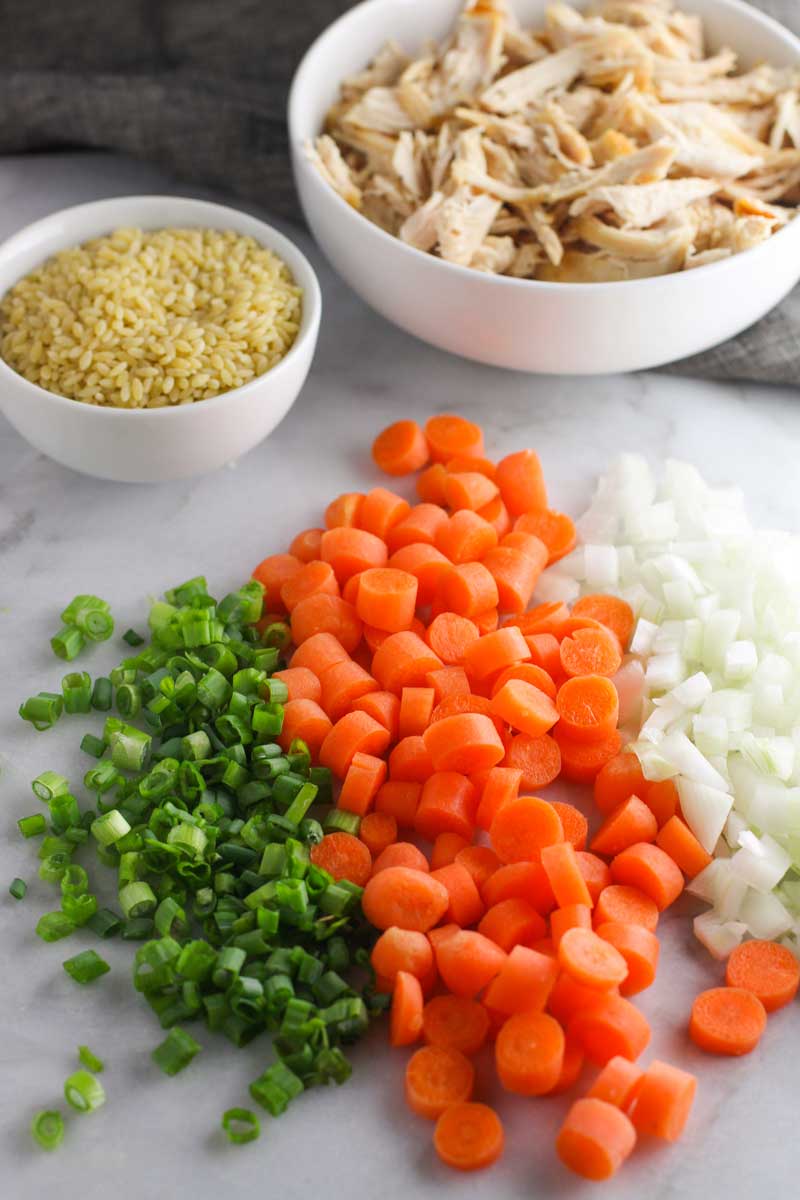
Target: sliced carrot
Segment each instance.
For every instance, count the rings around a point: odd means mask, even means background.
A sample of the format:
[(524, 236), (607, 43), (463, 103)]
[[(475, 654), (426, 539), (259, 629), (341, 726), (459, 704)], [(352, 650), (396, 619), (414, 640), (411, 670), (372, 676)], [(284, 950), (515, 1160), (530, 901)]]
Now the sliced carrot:
[[(582, 850), (576, 850), (576, 860), (591, 897), (593, 906), (597, 903), (599, 896), (605, 888), (612, 884), (610, 869), (604, 861), (592, 853)], [(561, 817), (566, 836), (569, 822), (565, 822), (560, 806), (554, 802)]]
[(487, 505), (499, 495), (499, 490), (496, 484), (482, 473), (469, 471), (448, 474), (444, 484), (446, 504), (454, 511), (463, 510), (478, 511)]
[(606, 994), (581, 984), (564, 972), (560, 972), (549, 996), (548, 1007), (553, 1016), (566, 1028), (577, 1014), (589, 1010), (601, 1003)]
[(436, 705), (453, 696), (463, 697), (470, 695), (470, 684), (466, 673), (461, 666), (451, 665), (426, 673), (426, 684), (433, 689)]
[(321, 538), (324, 530), (320, 528), (310, 528), (297, 534), (290, 545), (289, 553), (305, 564), (320, 558)]
[(495, 1046), (495, 1060), (497, 1073), (502, 1085), (507, 1091), (526, 1096), (545, 1095), (557, 1084), (562, 1069), (565, 1043), (564, 1033), (558, 1022), (548, 1014), (536, 1011), (528, 1011), (511, 1015), (498, 1034)]
[(376, 680), (366, 671), (351, 659), (347, 659), (328, 668), (321, 676), (321, 704), (332, 720), (336, 721), (351, 709), (355, 701), (368, 694), (379, 690)]
[(611, 922), (640, 925), (654, 933), (658, 923), (659, 911), (655, 903), (650, 897), (637, 887), (612, 883), (603, 889), (597, 899), (594, 911), (594, 920), (596, 926)]
[(576, 851), (585, 849), (588, 832), (588, 821), (582, 812), (575, 806), (561, 801), (550, 801), (558, 813), (562, 823), (565, 841), (570, 842)]
[(505, 756), (505, 748), (490, 717), (474, 713), (463, 713), (442, 719), (430, 725), (422, 737), (436, 771), (455, 771), (468, 775), (474, 772), (497, 765)]
[(493, 525), (477, 514), (467, 510), (460, 510), (452, 515), (445, 524), (437, 531), (436, 546), (452, 564), (480, 561), (491, 548), (497, 544), (498, 538), (497, 532)]
[(392, 817), (400, 828), (413, 828), (416, 813), (421, 793), (421, 784), (410, 781), (389, 780), (382, 785), (375, 798), (375, 814), (382, 813)]
[(553, 737), (557, 744), (560, 755), (561, 773), (564, 778), (572, 782), (591, 783), (604, 764), (619, 752), (621, 741), (620, 734), (615, 730), (612, 734), (600, 741), (594, 742), (579, 741), (563, 733), (559, 724), (553, 730)]
[(643, 842), (639, 842), (618, 854), (611, 863), (611, 873), (616, 883), (637, 887), (652, 899), (661, 911), (670, 905), (683, 892), (684, 882), (681, 871), (669, 856), (656, 846)]
[(451, 922), (430, 930), (427, 934), (435, 955), (440, 945), (460, 931), (458, 926)]
[(447, 523), (448, 515), (445, 509), (438, 505), (423, 503), (412, 507), (406, 515), (389, 529), (385, 539), (391, 555), (405, 546), (422, 543), (434, 546), (438, 531)]
[(458, 929), (437, 942), (434, 948), (438, 971), (445, 986), (456, 995), (474, 997), (497, 975), (506, 958), (505, 953), (492, 941), (478, 932)]
[(471, 841), (474, 826), (477, 795), (473, 785), (466, 775), (452, 771), (435, 771), (424, 783), (415, 818), (415, 830), (421, 836), (432, 841), (442, 832), (455, 833)]
[(639, 1088), (632, 1114), (632, 1120), (637, 1132), (659, 1137), (670, 1142), (678, 1140), (687, 1122), (697, 1089), (697, 1078), (691, 1074), (664, 1062), (653, 1060), (646, 1069)]
[(399, 972), (405, 972), (423, 981), (431, 977), (435, 969), (432, 948), (426, 935), (421, 932), (390, 927), (380, 934), (373, 947), (370, 958), (372, 966), (376, 973), (393, 985)]
[(561, 665), (560, 652), (560, 645), (555, 635), (544, 632), (545, 633), (525, 634), (524, 638), (528, 649), (528, 656), (531, 662), (545, 671), (557, 684), (564, 680), (564, 673)]
[(370, 811), (378, 791), (386, 779), (387, 765), (383, 760), (371, 754), (358, 752), (354, 755), (344, 778), (337, 803), (338, 808), (355, 813), (363, 817)]
[(367, 625), (391, 634), (410, 629), (413, 622), (417, 600), (418, 582), (414, 575), (396, 568), (385, 567), (368, 569), (360, 573), (356, 609), (360, 618)]
[(340, 584), (344, 584), (350, 577), (368, 569), (387, 566), (388, 553), (385, 542), (368, 531), (348, 526), (340, 526), (326, 531), (321, 540), (321, 555), (323, 560), (331, 565)]
[[(520, 551), (533, 560), (543, 569), (547, 562), (547, 550), (542, 541), (534, 535), (526, 532), (512, 530), (501, 538), (500, 547), (513, 548)], [(527, 620), (528, 614), (519, 614)]]
[(766, 1011), (760, 999), (751, 991), (735, 987), (719, 987), (702, 992), (696, 998), (692, 1007), (689, 1028), (690, 1038), (702, 1049), (709, 1053), (730, 1056), (739, 1056), (751, 1052), (757, 1045), (765, 1029), (767, 1020)]
[(320, 842), (311, 847), (310, 856), (313, 863), (329, 873), (336, 880), (345, 879), (359, 886), (364, 886), (370, 877), (372, 869), (372, 860), (368, 849), (357, 837), (344, 832), (334, 832), (324, 836)]
[(564, 1053), (561, 1072), (557, 1082), (547, 1095), (559, 1095), (571, 1089), (579, 1078), (585, 1063), (585, 1056), (581, 1046), (574, 1037), (567, 1035), (565, 1039)]
[(757, 996), (767, 1012), (772, 1012), (790, 1003), (796, 996), (800, 982), (800, 964), (788, 948), (773, 942), (753, 939), (742, 943), (733, 950), (726, 963), (726, 982), (729, 987), (747, 989)]
[(653, 813), (660, 829), (666, 824), (670, 818), (678, 813), (679, 807), (679, 799), (676, 784), (671, 778), (666, 780), (653, 782), (645, 781), (645, 789), (643, 793), (638, 793)]
[(526, 946), (517, 944), (510, 951), (498, 974), (489, 985), (485, 998), (487, 1006), (509, 1016), (519, 1013), (544, 1010), (559, 973), (558, 965), (554, 959)]
[(479, 426), (463, 417), (453, 414), (443, 414), (429, 418), (424, 427), (425, 436), (427, 440), (432, 461), (445, 463), (456, 457), (482, 457), (484, 449), (484, 435)]
[(515, 730), (536, 738), (549, 731), (559, 718), (556, 706), (547, 694), (523, 680), (515, 679), (508, 681), (491, 699), (492, 712)]
[(462, 927), (472, 925), (479, 921), (484, 911), (484, 906), (477, 887), (472, 877), (466, 869), (458, 863), (453, 863), (431, 871), (431, 877), (436, 879), (445, 886), (449, 897), (449, 905), (445, 918)]
[(478, 472), (494, 482), (496, 472), (496, 464), (485, 457), (474, 455), (460, 455), (447, 461), (445, 465), (448, 474), (463, 472)]
[(546, 564), (545, 552), (542, 546), (542, 558), (534, 558), (529, 547), (527, 552), (511, 545), (504, 545), (493, 548), (484, 556), (483, 563), (494, 579), (499, 599), (497, 603), (500, 610), (507, 613), (519, 613), (525, 610), (529, 604), (540, 575)]
[(390, 868), (403, 867), (418, 871), (429, 872), (429, 863), (422, 851), (412, 844), (405, 842), (398, 842), (389, 846), (379, 854), (372, 866), (372, 877)]
[(594, 1182), (611, 1178), (631, 1153), (636, 1143), (636, 1131), (629, 1118), (618, 1108), (600, 1099), (585, 1097), (574, 1102), (559, 1131), (556, 1141), (556, 1150), (562, 1162), (575, 1173)]
[(365, 495), (359, 514), (358, 521), (359, 528), (371, 533), (385, 542), (388, 534), (392, 527), (400, 522), (410, 511), (410, 505), (404, 498), (385, 488), (379, 487), (373, 489)]
[(575, 678), (571, 678), (562, 684), (557, 693), (556, 706), (561, 723), (560, 732), (576, 741), (587, 742), (599, 742), (614, 734), (619, 714), (618, 694), (611, 680), (599, 675), (588, 674)]
[(521, 770), (503, 766), (496, 766), (489, 771), (481, 791), (476, 817), (478, 827), (488, 832), (496, 814), (503, 804), (518, 797), (522, 775)]
[(578, 903), (562, 906), (554, 909), (550, 915), (550, 932), (554, 947), (557, 953), (562, 938), (570, 930), (575, 929), (592, 930), (592, 919), (591, 908), (587, 905)]
[(359, 829), (359, 837), (367, 847), (373, 856), (377, 856), (390, 845), (397, 841), (398, 827), (396, 818), (389, 813), (373, 811), (366, 814), (362, 819)]
[(404, 687), (424, 686), (426, 673), (442, 666), (441, 661), (417, 634), (412, 632), (399, 632), (391, 635), (375, 653), (372, 664), (372, 672), (383, 688), (399, 695)]
[(428, 873), (406, 867), (398, 866), (380, 870), (377, 874), (373, 873), (365, 888), (362, 899), (363, 914), (377, 929), (386, 929), (392, 926), (425, 932), (437, 924), (447, 910), (449, 900), (447, 891), (442, 884), (432, 878)]
[(503, 539), (511, 530), (512, 522), (511, 517), (501, 497), (499, 495), (478, 510), (478, 514), (494, 528), (499, 539)]
[(431, 649), (444, 664), (457, 665), (461, 664), (470, 645), (478, 640), (480, 636), (477, 626), (466, 617), (453, 612), (444, 612), (433, 619), (427, 629), (426, 640)]
[(464, 661), (467, 671), (480, 681), (524, 661), (528, 656), (528, 648), (525, 639), (517, 628), (512, 626), (500, 629), (481, 638), (467, 648)]
[(499, 615), (496, 608), (491, 608), (477, 614), (472, 618), (482, 636), (495, 632), (499, 625)]
[(308, 745), (312, 758), (317, 759), (322, 746), (332, 730), (332, 723), (320, 705), (311, 700), (299, 699), (287, 702), (283, 707), (283, 725), (279, 741), (283, 748), (287, 749), (295, 739), (300, 739)]
[(514, 516), (534, 510), (546, 509), (547, 505), (547, 496), (541, 464), (537, 454), (530, 448), (508, 455), (497, 464), (496, 479), (504, 501), (510, 513)]
[(388, 731), (366, 713), (354, 710), (341, 718), (335, 723), (319, 749), (319, 765), (329, 767), (340, 780), (344, 778), (355, 754), (380, 755), (387, 749), (389, 741)]
[(303, 563), (293, 554), (275, 554), (267, 557), (253, 570), (253, 578), (262, 584), (264, 591), (264, 610), (276, 610), (283, 611), (284, 606), (281, 597), (281, 590), (284, 584), (301, 570)]
[(569, 617), (569, 611), (565, 603), (561, 601), (554, 601), (541, 604), (507, 622), (518, 625), (525, 636), (546, 633), (560, 637), (564, 623)]
[(325, 594), (315, 594), (297, 604), (291, 615), (292, 640), (298, 646), (316, 634), (325, 633), (332, 634), (348, 654), (355, 651), (360, 641), (362, 632), (362, 621), (358, 618), (355, 608), (339, 597)]
[(329, 563), (321, 561), (313, 561), (303, 565), (300, 570), (287, 579), (281, 586), (281, 599), (283, 605), (290, 614), (298, 603), (310, 596), (318, 594), (339, 596), (339, 586), (332, 568)]
[(483, 1005), (470, 998), (452, 995), (440, 995), (429, 1000), (423, 1009), (423, 1037), (429, 1045), (452, 1049), (469, 1056), (476, 1054), (484, 1044), (489, 1030), (489, 1017)]
[(521, 514), (514, 525), (514, 530), (531, 534), (540, 539), (546, 547), (548, 555), (548, 564), (554, 563), (567, 555), (575, 548), (577, 537), (575, 526), (570, 517), (565, 514), (547, 509), (540, 509)]
[(396, 744), (389, 755), (389, 772), (391, 780), (424, 784), (434, 772), (433, 763), (422, 736), (415, 735), (403, 739)]
[(610, 677), (619, 670), (622, 660), (619, 644), (614, 634), (601, 626), (595, 628), (579, 628), (561, 641), (560, 656), (563, 671), (570, 678), (590, 675), (604, 677)]
[(557, 692), (556, 686), (551, 677), (541, 668), (530, 663), (521, 663), (507, 668), (493, 681), (492, 690), (493, 697), (507, 682), (514, 680), (522, 680), (546, 694), (551, 700), (555, 700)]
[(569, 1030), (580, 1040), (587, 1058), (602, 1067), (617, 1054), (635, 1061), (648, 1045), (650, 1038), (650, 1028), (645, 1015), (628, 1000), (611, 992), (603, 993), (599, 1003), (576, 1014), (570, 1023)]
[(642, 1084), (645, 1072), (634, 1062), (621, 1056), (615, 1056), (605, 1064), (587, 1093), (587, 1097), (602, 1100), (618, 1108), (624, 1112), (628, 1111), (635, 1101)]
[(455, 861), (462, 865), (469, 872), (480, 892), (488, 879), (502, 865), (494, 852), (489, 847), (478, 845), (467, 845), (458, 851), (455, 857)]
[(508, 953), (516, 946), (538, 940), (545, 935), (546, 927), (544, 919), (528, 901), (520, 898), (509, 898), (488, 909), (478, 925), (478, 931)]
[(452, 1103), (439, 1117), (434, 1134), (434, 1149), (443, 1163), (457, 1170), (470, 1171), (486, 1168), (499, 1159), (504, 1150), (504, 1133), (502, 1124), (496, 1112), (484, 1103)]
[(626, 601), (614, 596), (603, 594), (590, 594), (582, 597), (573, 604), (572, 613), (574, 617), (585, 616), (592, 618), (613, 632), (623, 650), (627, 649), (633, 629), (635, 620), (632, 608)]
[(581, 905), (591, 909), (593, 901), (579, 866), (575, 850), (571, 842), (563, 841), (541, 848), (541, 862), (549, 881), (558, 906), (563, 907), (574, 905)]
[(606, 992), (621, 985), (628, 973), (627, 962), (620, 952), (609, 942), (603, 939), (590, 929), (574, 927), (564, 931), (558, 942), (558, 961), (563, 970), (581, 984)]
[(421, 735), (427, 727), (433, 710), (435, 697), (434, 689), (430, 687), (404, 687), (401, 693), (398, 733), (401, 738), (416, 735)]
[(692, 878), (712, 862), (712, 856), (708, 854), (685, 823), (677, 816), (672, 816), (657, 833), (655, 840), (657, 846), (667, 853), (686, 876)]
[(659, 953), (659, 942), (654, 933), (641, 925), (616, 922), (606, 922), (596, 927), (597, 936), (608, 942), (620, 953), (627, 963), (628, 971), (626, 978), (619, 985), (621, 995), (628, 996), (637, 994), (651, 985), (655, 979)]
[(634, 794), (646, 800), (647, 782), (644, 778), (638, 758), (632, 753), (626, 752), (615, 756), (602, 767), (594, 782), (594, 800), (599, 812), (607, 814)]
[(527, 862), (521, 861), (500, 866), (486, 881), (482, 889), (482, 897), (487, 907), (492, 907), (509, 898), (518, 897), (528, 901), (538, 912), (544, 916), (551, 912), (555, 905), (555, 898), (544, 870), (539, 862)]
[(645, 803), (634, 795), (613, 809), (601, 825), (591, 842), (591, 850), (596, 853), (611, 857), (637, 843), (654, 841), (657, 831), (656, 819)]
[(297, 647), (292, 655), (291, 668), (307, 668), (312, 671), (320, 678), (329, 667), (348, 660), (349, 656), (347, 652), (334, 634), (324, 632), (310, 635), (303, 644)]
[(319, 679), (310, 669), (301, 667), (294, 667), (275, 672), (272, 678), (278, 679), (285, 684), (287, 688), (289, 701), (303, 699), (319, 702), (322, 694), (322, 687)]
[(538, 861), (542, 849), (563, 839), (563, 832), (559, 816), (546, 800), (530, 796), (523, 796), (508, 801), (499, 809), (492, 822), (490, 830), (491, 845), (503, 863)]
[(444, 463), (434, 463), (423, 470), (417, 479), (416, 486), (417, 494), (422, 502), (435, 504), (441, 506), (445, 501), (444, 487), (447, 476), (447, 471)]
[(502, 765), (522, 772), (521, 787), (525, 789), (537, 789), (545, 786), (557, 778), (561, 770), (561, 754), (559, 746), (555, 739), (548, 734), (533, 738), (525, 734), (519, 734), (511, 739)]
[[(448, 611), (468, 618), (497, 607), (498, 602), (498, 591), (494, 578), (486, 566), (479, 562), (466, 562), (453, 566), (443, 579), (441, 589), (442, 602)], [(465, 653), (472, 642), (464, 647)]]
[(458, 854), (464, 849), (470, 845), (470, 841), (457, 832), (445, 831), (437, 835), (434, 840), (430, 856), (430, 864), (432, 872), (455, 862)]
[(427, 441), (420, 427), (412, 420), (401, 420), (390, 425), (380, 432), (372, 444), (372, 457), (377, 466), (386, 474), (397, 476), (409, 474), (425, 466), (429, 458), (429, 453)]
[(369, 692), (362, 696), (352, 701), (351, 706), (353, 710), (365, 712), (380, 724), (388, 731), (391, 743), (397, 736), (399, 717), (399, 698), (393, 693), (378, 690)]
[(451, 564), (442, 552), (434, 546), (421, 542), (404, 546), (394, 552), (388, 562), (388, 566), (394, 569), (403, 570), (414, 576), (418, 584), (417, 601), (419, 605), (428, 605), (438, 593), (445, 575), (449, 572)]
[(325, 524), (327, 530), (338, 528), (356, 528), (364, 494), (359, 492), (352, 493), (343, 493), (328, 505), (325, 512)]
[(393, 989), (390, 1019), (390, 1044), (394, 1047), (400, 1047), (412, 1044), (420, 1039), (422, 1031), (422, 1021), (424, 1001), (420, 981), (414, 976), (400, 969), (396, 976)]

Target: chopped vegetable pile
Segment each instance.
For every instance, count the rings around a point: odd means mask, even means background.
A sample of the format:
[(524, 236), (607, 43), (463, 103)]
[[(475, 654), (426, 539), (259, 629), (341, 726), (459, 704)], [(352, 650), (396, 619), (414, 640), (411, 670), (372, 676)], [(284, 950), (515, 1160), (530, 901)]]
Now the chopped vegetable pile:
[[(645, 1137), (676, 1141), (690, 1116), (697, 1079), (677, 1065), (643, 1057), (651, 1028), (633, 999), (657, 978), (659, 915), (689, 887), (715, 903), (697, 933), (727, 963), (725, 979), (696, 998), (685, 1024), (694, 1044), (712, 1054), (739, 1055), (756, 1047), (771, 1013), (794, 1000), (800, 980), (795, 941), (794, 702), (793, 585), (763, 541), (749, 535), (733, 498), (708, 490), (696, 474), (671, 464), (661, 499), (638, 460), (626, 459), (603, 483), (577, 534), (570, 517), (550, 509), (539, 457), (528, 448), (494, 463), (485, 457), (482, 430), (460, 416), (436, 416), (424, 428), (403, 420), (378, 435), (372, 457), (391, 476), (418, 472), (416, 505), (384, 487), (338, 496), (325, 511), (325, 528), (308, 529), (256, 567), (252, 582), (216, 603), (200, 577), (177, 587), (150, 609), (148, 646), (131, 630), (124, 639), (139, 652), (102, 680), (75, 671), (63, 680), (62, 695), (40, 693), (20, 714), (45, 729), (66, 712), (110, 711), (102, 739), (87, 733), (81, 747), (97, 760), (83, 779), (96, 808), (82, 812), (65, 777), (45, 770), (32, 785), (51, 812), (20, 819), (24, 837), (43, 835), (41, 876), (61, 886), (61, 910), (41, 917), (36, 932), (55, 941), (81, 927), (138, 941), (133, 981), (167, 1032), (152, 1058), (168, 1076), (186, 1068), (202, 1047), (183, 1026), (199, 1018), (239, 1046), (270, 1030), (277, 1059), (249, 1088), (254, 1102), (274, 1116), (308, 1086), (349, 1077), (345, 1047), (390, 1003), (390, 1044), (416, 1047), (407, 1064), (404, 1095), (413, 1113), (435, 1123), (433, 1144), (442, 1162), (461, 1171), (488, 1167), (504, 1151), (501, 1117), (475, 1098), (474, 1057), (489, 1043), (500, 1085), (523, 1097), (573, 1093), (555, 1145), (565, 1166), (590, 1179), (610, 1178)], [(117, 872), (119, 912), (100, 907), (74, 851), (91, 838), (101, 863)], [(67, 1099), (82, 1112), (104, 1101), (97, 1059), (82, 1046), (82, 1069), (67, 1081)], [(592, 833), (581, 807), (537, 794), (556, 780), (591, 788), (601, 822)], [(246, 1144), (260, 1135), (253, 1112), (234, 1107), (221, 1120), (229, 1141)], [(79, 984), (98, 980), (109, 968), (90, 948), (65, 960), (64, 968)], [(59, 1114), (41, 1113), (31, 1132), (48, 1149), (64, 1136)], [(791, 917), (789, 925), (766, 924), (776, 904)], [(588, 1063), (599, 1069), (589, 1084), (580, 1080)]]

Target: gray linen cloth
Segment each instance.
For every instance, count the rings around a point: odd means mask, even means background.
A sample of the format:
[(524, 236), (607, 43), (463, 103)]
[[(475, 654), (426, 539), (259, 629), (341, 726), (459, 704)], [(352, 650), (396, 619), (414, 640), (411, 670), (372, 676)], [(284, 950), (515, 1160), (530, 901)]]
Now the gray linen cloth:
[[(0, 0), (0, 154), (84, 147), (119, 150), (152, 162), (191, 182), (224, 188), (293, 221), (300, 219), (288, 158), (285, 110), (289, 81), (304, 51), (321, 30), (350, 5), (347, 0), (66, 0)], [(799, 287), (774, 311), (738, 339), (669, 368), (690, 375), (800, 385), (800, 291)], [(798, 32), (800, 28), (799, 0), (759, 0), (759, 6)]]

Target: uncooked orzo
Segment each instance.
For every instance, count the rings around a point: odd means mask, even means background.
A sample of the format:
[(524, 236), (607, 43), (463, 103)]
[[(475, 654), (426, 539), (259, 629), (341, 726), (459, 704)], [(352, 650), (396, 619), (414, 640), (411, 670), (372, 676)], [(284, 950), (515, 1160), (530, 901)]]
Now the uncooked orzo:
[(0, 355), (17, 373), (51, 392), (90, 404), (131, 408), (160, 407), (204, 400), (240, 386), (270, 370), (285, 356), (296, 338), (302, 314), (302, 293), (284, 262), (253, 239), (233, 232), (201, 229), (167, 229), (150, 232), (128, 227), (57, 254), (18, 282), (0, 301)]

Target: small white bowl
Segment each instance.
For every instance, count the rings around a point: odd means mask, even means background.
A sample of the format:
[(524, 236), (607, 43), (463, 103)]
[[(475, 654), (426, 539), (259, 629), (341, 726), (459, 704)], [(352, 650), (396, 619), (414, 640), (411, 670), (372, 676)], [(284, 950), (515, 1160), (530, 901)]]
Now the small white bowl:
[[(643, 280), (590, 284), (560, 284), (496, 276), (453, 265), (403, 244), (357, 213), (328, 186), (304, 154), (304, 143), (320, 134), (327, 108), (337, 99), (340, 80), (364, 67), (386, 41), (392, 38), (413, 53), (427, 39), (445, 36), (463, 5), (460, 0), (367, 0), (349, 11), (327, 29), (309, 49), (295, 76), (289, 101), (289, 135), (296, 181), (307, 221), (330, 262), (363, 299), (392, 322), (433, 345), (477, 361), (520, 370), (560, 374), (591, 374), (646, 369), (692, 355), (733, 337), (772, 309), (800, 279), (800, 216), (763, 244), (721, 262), (681, 273)], [(681, 0), (681, 7), (704, 18), (711, 48), (731, 45), (747, 65), (763, 60), (779, 65), (800, 65), (800, 40), (776, 22), (739, 0)], [(512, 0), (512, 7), (526, 27), (541, 22), (549, 0)]]
[(281, 233), (250, 215), (225, 206), (187, 198), (164, 196), (133, 196), (99, 201), (62, 210), (30, 225), (0, 245), (0, 296), (52, 254), (129, 225), (146, 229), (201, 227), (248, 235), (283, 259), (303, 293), (303, 316), (297, 338), (285, 357), (271, 370), (243, 386), (199, 402), (172, 407), (133, 410), (84, 404), (55, 394), (27, 381), (0, 358), (0, 409), (12, 425), (35, 448), (65, 466), (96, 477), (125, 482), (154, 482), (185, 478), (222, 467), (252, 449), (276, 427), (290, 409), (305, 382), (316, 347), (321, 314), (321, 293), (314, 271), (305, 256)]

